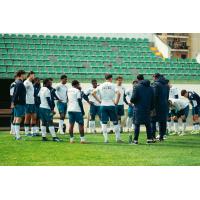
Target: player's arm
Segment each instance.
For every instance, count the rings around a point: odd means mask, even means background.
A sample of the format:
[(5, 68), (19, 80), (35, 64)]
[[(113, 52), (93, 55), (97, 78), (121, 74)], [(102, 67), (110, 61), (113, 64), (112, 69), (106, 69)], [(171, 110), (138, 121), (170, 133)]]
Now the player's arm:
[(126, 104), (129, 105), (130, 105), (130, 102), (129, 104), (126, 98), (128, 96), (124, 93), (123, 99)]
[(90, 103), (88, 96), (90, 95), (88, 94), (84, 94), (86, 93), (82, 92), (82, 98), (89, 104), (91, 104), (91, 101)]
[(79, 90), (79, 93), (77, 95), (77, 99), (79, 106), (81, 110), (82, 115), (84, 116), (85, 114), (84, 110), (81, 96), (81, 92)]
[(96, 89), (91, 93), (94, 98), (100, 103), (101, 103), (101, 101), (98, 97), (97, 94), (97, 89)]
[(116, 98), (114, 102), (115, 105), (118, 105), (121, 95), (119, 91), (116, 91)]
[(15, 108), (13, 107), (15, 106), (20, 92), (21, 86), (21, 84), (16, 84), (15, 88), (14, 89), (13, 96), (12, 97), (11, 108)]
[(132, 96), (130, 100), (131, 103), (135, 104), (137, 102), (138, 96), (137, 87), (134, 87), (133, 89)]
[(52, 93), (55, 101), (56, 100), (61, 101), (61, 100), (56, 93), (56, 90), (54, 89), (53, 88)]

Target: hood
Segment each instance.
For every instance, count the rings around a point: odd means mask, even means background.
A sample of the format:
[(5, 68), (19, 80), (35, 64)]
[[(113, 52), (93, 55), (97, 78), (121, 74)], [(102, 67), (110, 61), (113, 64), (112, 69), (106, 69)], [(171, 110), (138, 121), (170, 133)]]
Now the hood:
[(166, 79), (163, 77), (160, 78), (156, 81), (164, 85), (167, 84)]
[(150, 81), (148, 80), (143, 80), (138, 83), (141, 84), (147, 87), (150, 87)]

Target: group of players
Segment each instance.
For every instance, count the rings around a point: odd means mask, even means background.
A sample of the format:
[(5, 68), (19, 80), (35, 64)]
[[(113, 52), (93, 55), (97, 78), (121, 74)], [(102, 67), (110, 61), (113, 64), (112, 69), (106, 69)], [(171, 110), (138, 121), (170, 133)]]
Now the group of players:
[[(179, 93), (164, 76), (158, 73), (153, 75), (153, 84), (149, 80), (145, 80), (143, 75), (139, 74), (132, 84), (132, 88), (126, 89), (123, 85), (123, 77), (118, 76), (114, 85), (112, 74), (105, 74), (105, 82), (99, 85), (96, 80), (92, 80), (91, 87), (83, 91), (78, 80), (73, 80), (69, 89), (66, 85), (67, 81), (67, 76), (63, 74), (60, 78), (60, 82), (54, 89), (52, 85), (54, 79), (48, 78), (43, 80), (43, 86), (41, 86), (40, 79), (36, 77), (34, 72), (32, 71), (27, 74), (22, 69), (16, 73), (15, 80), (10, 86), (11, 106), (12, 110), (11, 129), (11, 133), (15, 135), (15, 140), (20, 140), (20, 125), (24, 118), (24, 130), (26, 136), (38, 136), (41, 130), (42, 141), (47, 141), (47, 132), (49, 131), (54, 141), (58, 142), (61, 140), (57, 137), (53, 121), (53, 117), (55, 112), (56, 101), (60, 117), (59, 124), (59, 128), (58, 132), (65, 135), (65, 127), (64, 122), (67, 113), (69, 120), (69, 127), (70, 143), (74, 143), (74, 126), (75, 122), (79, 124), (80, 140), (81, 145), (86, 143), (84, 135), (84, 115), (83, 98), (90, 106), (89, 132), (96, 133), (95, 120), (96, 116), (100, 118), (101, 128), (105, 143), (109, 142), (108, 134), (109, 130), (107, 126), (110, 120), (113, 124), (113, 129), (117, 143), (122, 143), (121, 136), (123, 129), (121, 119), (124, 114), (124, 104), (128, 104), (128, 116), (126, 122), (126, 126), (129, 133), (134, 128), (134, 139), (130, 133), (129, 141), (134, 144), (138, 144), (139, 133), (141, 124), (146, 125), (147, 139), (147, 143), (154, 143), (156, 140), (163, 141), (167, 133), (185, 135), (186, 123), (189, 111), (189, 101), (192, 105), (193, 123), (193, 133), (199, 133), (199, 124), (200, 98), (198, 94), (184, 90), (180, 94), (186, 98), (179, 98)], [(182, 128), (180, 132), (178, 122), (180, 117), (182, 120)], [(157, 124), (159, 127), (159, 133), (156, 138)]]

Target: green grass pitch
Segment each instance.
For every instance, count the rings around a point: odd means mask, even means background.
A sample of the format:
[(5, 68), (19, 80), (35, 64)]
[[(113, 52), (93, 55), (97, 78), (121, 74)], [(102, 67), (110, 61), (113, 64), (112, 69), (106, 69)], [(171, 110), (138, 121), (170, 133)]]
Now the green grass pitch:
[(116, 144), (115, 142), (114, 135), (109, 135), (110, 143), (105, 145), (103, 142), (103, 136), (99, 134), (94, 135), (90, 134), (86, 134), (86, 138), (89, 144), (79, 144), (79, 137), (77, 133), (76, 138), (76, 144), (69, 144), (69, 135), (60, 136), (64, 141), (59, 143), (53, 142), (52, 143), (50, 135), (48, 142), (42, 142), (40, 137), (23, 137), (23, 140), (19, 141), (15, 141), (12, 136), (7, 133), (9, 132), (0, 132), (0, 165), (3, 166), (78, 166), (134, 166), (141, 166), (145, 165), (156, 166), (200, 166), (200, 135), (174, 136), (169, 137), (165, 142), (150, 145), (146, 145), (146, 135), (141, 132), (139, 144), (138, 146), (128, 144), (128, 135), (126, 134), (122, 134), (122, 139), (127, 143), (123, 144)]

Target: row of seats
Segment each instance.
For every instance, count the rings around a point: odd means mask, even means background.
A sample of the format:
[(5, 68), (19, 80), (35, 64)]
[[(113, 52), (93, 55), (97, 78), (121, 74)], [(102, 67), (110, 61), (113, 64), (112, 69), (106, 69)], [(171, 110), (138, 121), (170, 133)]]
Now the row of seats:
[(126, 43), (129, 42), (135, 42), (139, 43), (142, 42), (149, 42), (149, 40), (145, 38), (144, 39), (140, 38), (136, 39), (137, 38), (119, 38), (111, 37), (113, 38), (107, 37), (101, 37), (79, 36), (81, 37), (75, 36), (62, 36), (52, 35), (54, 36), (48, 35), (36, 35), (24, 34), (26, 35), (20, 34), (0, 34), (0, 39), (18, 39), (29, 39), (38, 40), (36, 39), (45, 40), (65, 40), (72, 41), (70, 40), (77, 41), (85, 41), (83, 40), (90, 41), (125, 41)]

